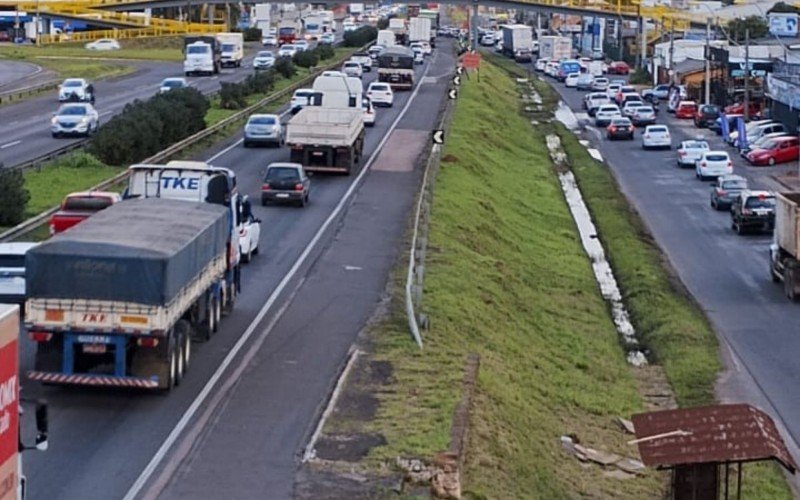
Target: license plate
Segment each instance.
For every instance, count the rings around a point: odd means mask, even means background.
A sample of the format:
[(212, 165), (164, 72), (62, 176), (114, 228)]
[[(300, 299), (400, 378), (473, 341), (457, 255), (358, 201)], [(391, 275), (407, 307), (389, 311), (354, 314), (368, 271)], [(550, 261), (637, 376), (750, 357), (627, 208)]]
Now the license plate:
[(83, 344), (83, 353), (92, 354), (105, 354), (107, 351), (107, 344)]
[(316, 157), (320, 157), (324, 156), (324, 153), (322, 152), (312, 152), (312, 156)]
[(80, 335), (76, 338), (78, 343), (87, 344), (109, 344), (113, 342), (110, 336), (100, 335)]
[(280, 198), (287, 198), (290, 196), (286, 193), (279, 193), (275, 195), (277, 196), (275, 197)]

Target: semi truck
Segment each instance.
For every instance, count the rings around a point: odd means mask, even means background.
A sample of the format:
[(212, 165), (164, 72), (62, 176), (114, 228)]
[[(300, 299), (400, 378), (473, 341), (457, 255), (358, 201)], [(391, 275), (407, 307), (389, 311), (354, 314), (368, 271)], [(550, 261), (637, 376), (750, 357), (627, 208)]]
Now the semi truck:
[(184, 39), (184, 72), (186, 76), (197, 74), (202, 74), (209, 75), (218, 74), (221, 66), (221, 55), (220, 44), (214, 36), (186, 36)]
[(525, 25), (518, 24), (516, 25), (507, 25), (502, 27), (503, 52), (510, 57), (513, 57), (519, 61), (530, 61), (532, 57), (532, 27)]
[(31, 446), (24, 444), (21, 435), (20, 415), (24, 415), (20, 397), (19, 366), (19, 306), (15, 305), (0, 304), (0, 500), (21, 500), (26, 498), (26, 481), (23, 471), (22, 452), (33, 449), (44, 451), (48, 448), (48, 429), (47, 406), (41, 402), (36, 402), (36, 431), (35, 445)]
[[(224, 291), (231, 276), (229, 270), (230, 238), (228, 212), (224, 204), (198, 203), (158, 198), (127, 199), (102, 211), (70, 230), (53, 237), (26, 254), (27, 283), (29, 291), (25, 321), (29, 336), (36, 344), (35, 368), (27, 374), (30, 379), (52, 384), (122, 387), (167, 391), (181, 382), (191, 361), (191, 338), (195, 332), (207, 337), (217, 329), (226, 299)], [(212, 188), (211, 197), (222, 194)]]
[(430, 42), (431, 36), (431, 20), (427, 18), (416, 17), (409, 19), (409, 42)]
[(297, 22), (295, 21), (282, 20), (278, 27), (278, 44), (281, 45), (294, 43), (300, 35), (300, 28)]
[(220, 67), (240, 67), (244, 56), (244, 39), (242, 33), (218, 33), (216, 37), (220, 47)]
[(800, 299), (800, 192), (785, 192), (776, 194), (774, 238), (770, 248), (770, 275), (775, 283), (783, 282), (786, 295), (792, 301)]
[(539, 58), (544, 58), (559, 61), (563, 59), (568, 59), (572, 57), (572, 41), (570, 37), (552, 36), (542, 36), (539, 40)]
[(406, 26), (405, 19), (397, 18), (390, 18), (389, 21), (388, 29), (394, 33), (395, 39), (395, 43), (398, 45), (405, 45), (408, 40), (408, 34)]
[(381, 82), (389, 83), (393, 89), (402, 89), (409, 90), (413, 88), (415, 79), (414, 64), (414, 53), (410, 48), (399, 46), (386, 48), (378, 57), (378, 81)]

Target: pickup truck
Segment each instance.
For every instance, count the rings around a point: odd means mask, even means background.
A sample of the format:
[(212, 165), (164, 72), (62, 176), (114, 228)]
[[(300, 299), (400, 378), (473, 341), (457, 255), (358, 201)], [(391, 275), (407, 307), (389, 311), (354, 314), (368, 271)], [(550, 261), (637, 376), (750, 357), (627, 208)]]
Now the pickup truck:
[(121, 196), (118, 193), (97, 191), (95, 192), (78, 192), (67, 195), (62, 202), (59, 210), (51, 216), (49, 223), (50, 235), (61, 233), (81, 222), (97, 212), (104, 209), (121, 200)]

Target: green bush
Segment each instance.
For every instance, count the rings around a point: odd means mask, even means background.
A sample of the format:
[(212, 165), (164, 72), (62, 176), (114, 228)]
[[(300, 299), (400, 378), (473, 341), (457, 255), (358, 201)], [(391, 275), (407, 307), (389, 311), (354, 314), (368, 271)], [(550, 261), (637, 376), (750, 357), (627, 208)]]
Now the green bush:
[(292, 60), (294, 64), (299, 67), (310, 68), (317, 65), (319, 61), (318, 53), (314, 50), (310, 51), (302, 51), (298, 52), (293, 56)]
[(335, 51), (332, 46), (328, 45), (318, 45), (313, 52), (315, 52), (320, 60), (325, 60), (333, 58), (335, 55)]
[(262, 37), (262, 30), (259, 28), (248, 28), (243, 31), (244, 42), (248, 42), (261, 41)]
[(93, 155), (82, 151), (78, 151), (61, 157), (59, 158), (58, 165), (62, 167), (76, 169), (89, 168), (93, 168), (97, 169), (105, 167), (107, 166)]
[(651, 75), (646, 69), (642, 68), (636, 68), (632, 73), (629, 80), (631, 84), (652, 84), (653, 80)]
[(27, 204), (30, 199), (30, 194), (25, 187), (25, 181), (21, 170), (4, 168), (0, 163), (0, 191), (3, 195), (0, 198), (0, 226), (14, 226), (20, 223), (24, 220), (24, 215)]
[(297, 70), (294, 64), (290, 58), (286, 57), (281, 57), (276, 60), (274, 67), (275, 71), (283, 77), (288, 79), (295, 75)]
[(376, 39), (378, 30), (374, 27), (370, 26), (362, 26), (356, 30), (347, 32), (344, 34), (343, 41), (343, 45), (347, 47), (361, 47)]
[(376, 25), (378, 30), (383, 30), (388, 29), (389, 23), (389, 17), (383, 18), (383, 17), (378, 20)]
[(275, 72), (272, 68), (264, 72), (259, 72), (249, 76), (245, 81), (245, 82), (249, 89), (249, 93), (253, 93), (264, 94), (271, 91), (273, 89), (275, 81)]
[(113, 117), (108, 123), (101, 127), (87, 150), (105, 164), (121, 166), (139, 161), (205, 128), (205, 115), (210, 106), (207, 98), (194, 88), (172, 90), (167, 93), (158, 95), (146, 101), (137, 100), (127, 104), (121, 113)]
[(247, 106), (246, 98), (248, 93), (248, 89), (246, 83), (232, 83), (222, 82), (220, 92), (220, 108), (225, 109), (234, 110), (243, 108)]

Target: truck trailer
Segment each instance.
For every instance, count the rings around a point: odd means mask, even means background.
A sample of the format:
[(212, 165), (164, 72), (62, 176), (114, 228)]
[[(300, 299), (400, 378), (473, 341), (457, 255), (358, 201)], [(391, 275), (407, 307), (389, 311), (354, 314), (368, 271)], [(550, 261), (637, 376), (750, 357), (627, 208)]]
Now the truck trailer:
[(398, 89), (409, 90), (413, 88), (415, 79), (414, 64), (414, 53), (410, 48), (399, 46), (386, 48), (377, 58), (378, 64), (378, 81), (381, 82), (389, 83), (393, 89)]
[(770, 274), (774, 282), (778, 283), (782, 281), (787, 298), (793, 301), (800, 299), (800, 192), (785, 192), (776, 194), (774, 238), (770, 248)]
[(525, 25), (518, 24), (516, 25), (507, 25), (502, 27), (503, 47), (503, 52), (510, 57), (514, 58), (520, 62), (530, 62), (532, 58), (532, 27)]
[(363, 118), (363, 110), (359, 102), (357, 107), (342, 107), (332, 108), (320, 106), (306, 106), (288, 122), (286, 130), (286, 142), (290, 149), (290, 161), (301, 164), (306, 171), (341, 173), (350, 174), (361, 159), (364, 144), (365, 130)]
[(230, 279), (228, 260), (230, 235), (227, 210), (223, 205), (154, 198), (124, 200), (100, 212), (69, 231), (56, 235), (26, 254), (28, 297), (25, 321), (29, 336), (36, 344), (35, 369), (27, 373), (30, 379), (55, 384), (140, 388), (167, 391), (182, 381), (191, 360), (191, 338), (195, 332), (207, 336), (217, 329), (222, 311), (226, 281)]
[(427, 18), (416, 17), (409, 19), (409, 42), (430, 42), (431, 36), (431, 20)]
[(542, 36), (539, 40), (539, 58), (544, 58), (559, 61), (563, 59), (568, 59), (572, 57), (572, 41), (570, 37), (552, 36)]

